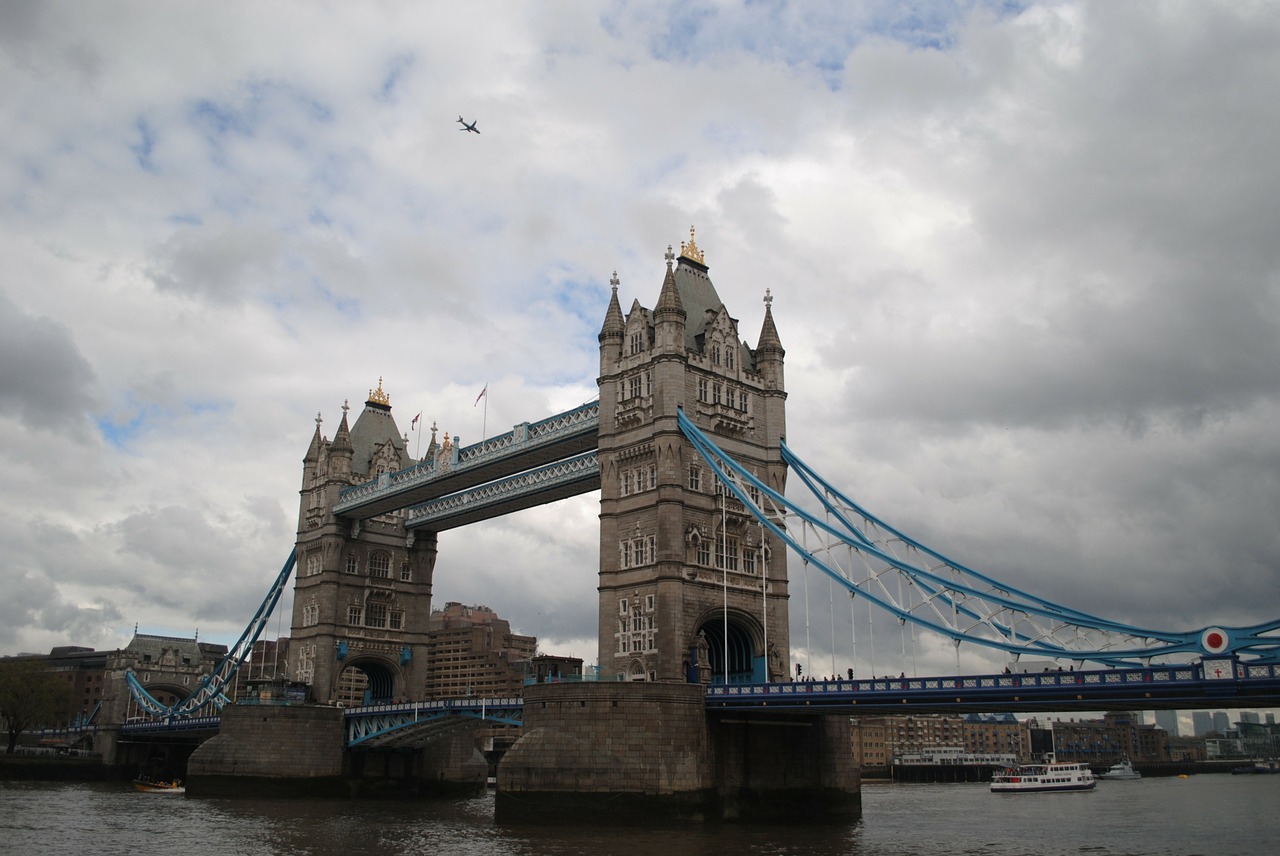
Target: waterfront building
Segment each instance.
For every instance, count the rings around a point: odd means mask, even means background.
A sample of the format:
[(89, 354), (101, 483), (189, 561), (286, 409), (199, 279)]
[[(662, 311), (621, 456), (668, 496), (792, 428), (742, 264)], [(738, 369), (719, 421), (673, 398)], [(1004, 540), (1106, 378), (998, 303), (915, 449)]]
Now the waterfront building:
[(964, 752), (976, 754), (1010, 754), (1021, 760), (1030, 760), (1030, 733), (1027, 723), (1020, 721), (1011, 713), (996, 714), (967, 714), (962, 718)]
[(1101, 764), (1111, 763), (1120, 757), (1134, 761), (1156, 762), (1169, 760), (1168, 735), (1162, 728), (1137, 722), (1129, 712), (1109, 712), (1100, 720), (1058, 720), (1053, 722), (1053, 749), (1059, 761)]
[(526, 674), (530, 671), (529, 662), (536, 653), (537, 637), (513, 634), (508, 623), (485, 605), (470, 606), (450, 601), (442, 609), (433, 611), (427, 621), (425, 699), (456, 698), (465, 696), (506, 697), (520, 695)]
[(851, 718), (851, 749), (855, 764), (864, 772), (871, 771), (887, 770), (893, 757), (893, 750), (888, 738), (887, 717), (855, 716)]

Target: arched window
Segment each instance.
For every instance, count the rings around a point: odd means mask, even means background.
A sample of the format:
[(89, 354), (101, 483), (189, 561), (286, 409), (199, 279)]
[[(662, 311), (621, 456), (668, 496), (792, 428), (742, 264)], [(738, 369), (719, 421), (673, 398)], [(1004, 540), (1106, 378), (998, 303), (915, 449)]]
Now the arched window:
[(369, 560), (369, 572), (371, 577), (385, 579), (389, 577), (390, 567), (390, 554), (379, 551), (370, 555)]

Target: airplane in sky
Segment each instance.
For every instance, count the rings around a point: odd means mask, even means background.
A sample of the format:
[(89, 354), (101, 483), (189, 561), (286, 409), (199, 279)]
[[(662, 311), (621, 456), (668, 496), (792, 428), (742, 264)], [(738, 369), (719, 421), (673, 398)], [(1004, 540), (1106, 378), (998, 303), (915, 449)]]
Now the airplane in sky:
[(464, 120), (460, 115), (457, 121), (463, 126), (459, 130), (471, 132), (478, 134), (480, 134), (480, 132), (476, 126), (478, 120), (468, 124)]

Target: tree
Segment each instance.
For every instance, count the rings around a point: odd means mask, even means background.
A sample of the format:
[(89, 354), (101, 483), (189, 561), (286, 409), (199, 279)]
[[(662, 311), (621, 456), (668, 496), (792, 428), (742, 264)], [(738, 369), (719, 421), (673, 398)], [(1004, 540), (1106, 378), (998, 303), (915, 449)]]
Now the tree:
[(72, 690), (63, 677), (49, 670), (42, 661), (34, 659), (6, 659), (0, 659), (0, 719), (4, 720), (8, 735), (8, 753), (14, 752), (20, 732), (42, 725), (60, 725), (68, 722), (73, 710)]

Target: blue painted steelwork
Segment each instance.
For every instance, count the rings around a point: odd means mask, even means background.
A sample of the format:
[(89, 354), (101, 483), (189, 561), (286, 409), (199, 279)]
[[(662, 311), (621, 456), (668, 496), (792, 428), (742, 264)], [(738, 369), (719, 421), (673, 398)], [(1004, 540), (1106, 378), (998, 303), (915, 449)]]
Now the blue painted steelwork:
[(166, 706), (151, 696), (130, 670), (125, 672), (125, 680), (136, 703), (149, 714), (159, 717), (190, 717), (208, 706), (220, 710), (228, 701), (223, 692), (252, 650), (285, 588), (296, 562), (296, 548), (291, 552), (254, 616), (238, 641), (228, 652), (209, 675), (203, 677), (195, 691), (172, 706)]
[(883, 523), (828, 484), (782, 443), (782, 456), (824, 511), (821, 519), (775, 491), (720, 450), (681, 410), (678, 425), (702, 458), (747, 510), (801, 556), (855, 596), (864, 598), (902, 621), (939, 633), (958, 645), (964, 641), (1019, 655), (1027, 654), (1122, 666), (1162, 659), (1241, 654), (1266, 662), (1280, 662), (1280, 620), (1244, 627), (1210, 627), (1185, 632), (1145, 629), (1098, 617), (1040, 598), (953, 561)]
[(481, 519), (600, 489), (600, 472), (595, 450), (425, 503), (411, 508), (404, 524), (408, 528), (426, 527), (434, 531), (441, 531)]
[(962, 712), (969, 710), (988, 712), (1135, 709), (1184, 709), (1196, 707), (1238, 708), (1265, 707), (1280, 703), (1280, 664), (1245, 661), (1235, 657), (1220, 657), (1193, 664), (1092, 670), (965, 676), (769, 683), (707, 687), (708, 710), (753, 708), (783, 711), (799, 708), (856, 711)]
[(342, 489), (333, 513), (348, 517), (367, 517), (416, 504), (550, 462), (560, 460), (595, 448), (598, 434), (599, 402), (595, 401), (533, 423), (522, 423), (509, 432), (466, 447), (453, 447), (451, 452), (398, 471), (384, 474), (372, 481)]
[(484, 723), (518, 726), (522, 724), (523, 701), (518, 697), (490, 698), (467, 698), (367, 706), (348, 710), (345, 714), (347, 747), (386, 748), (414, 743), (422, 744), (445, 731), (439, 726), (473, 726)]

